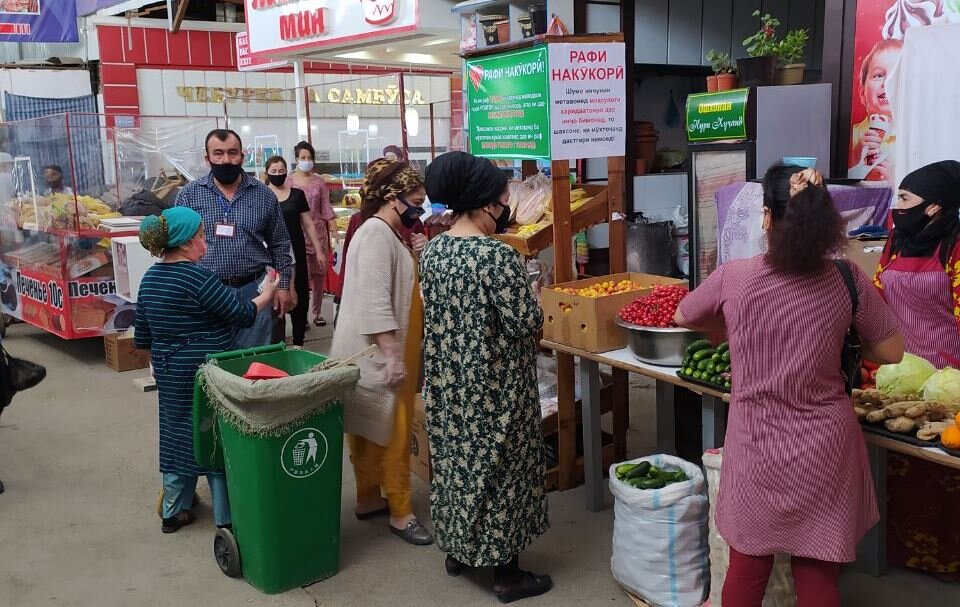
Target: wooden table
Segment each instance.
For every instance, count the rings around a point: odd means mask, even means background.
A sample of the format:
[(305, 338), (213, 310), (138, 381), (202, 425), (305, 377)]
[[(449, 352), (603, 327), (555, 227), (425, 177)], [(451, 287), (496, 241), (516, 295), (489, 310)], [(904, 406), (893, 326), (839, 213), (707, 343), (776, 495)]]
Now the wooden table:
[(599, 354), (589, 352), (554, 342), (545, 340), (540, 343), (543, 348), (571, 355), (580, 359), (580, 369), (584, 456), (584, 475), (587, 510), (598, 511), (604, 508), (605, 500), (604, 474), (602, 455), (600, 392), (602, 385), (599, 368), (601, 364), (654, 379), (656, 383), (657, 452), (675, 454), (674, 387), (681, 387), (700, 395), (702, 405), (702, 442), (704, 450), (722, 446), (726, 428), (726, 411), (729, 395), (719, 391), (685, 381), (676, 375), (677, 368), (657, 366), (639, 362), (627, 348)]

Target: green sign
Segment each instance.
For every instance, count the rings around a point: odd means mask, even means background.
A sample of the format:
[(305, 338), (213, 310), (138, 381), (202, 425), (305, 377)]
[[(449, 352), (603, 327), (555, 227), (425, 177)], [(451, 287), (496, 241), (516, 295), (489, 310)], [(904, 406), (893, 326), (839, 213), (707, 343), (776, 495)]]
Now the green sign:
[(747, 102), (750, 89), (736, 89), (727, 91), (689, 95), (686, 110), (686, 125), (688, 142), (733, 139), (747, 139), (746, 120)]
[(547, 48), (542, 45), (529, 49), (471, 59), (465, 62), (470, 152), (478, 156), (493, 158), (550, 159), (550, 129)]

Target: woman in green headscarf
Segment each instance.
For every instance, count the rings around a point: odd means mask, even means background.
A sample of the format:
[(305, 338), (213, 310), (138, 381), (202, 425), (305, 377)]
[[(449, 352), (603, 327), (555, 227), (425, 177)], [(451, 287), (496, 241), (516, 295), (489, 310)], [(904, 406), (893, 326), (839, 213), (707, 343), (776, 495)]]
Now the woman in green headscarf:
[(279, 280), (275, 274), (264, 281), (261, 294), (251, 301), (241, 301), (233, 290), (223, 285), (218, 277), (195, 263), (207, 252), (201, 216), (185, 206), (164, 210), (162, 215), (148, 217), (142, 222), (139, 237), (141, 244), (154, 256), (162, 259), (145, 273), (138, 292), (134, 342), (137, 348), (149, 349), (159, 396), (159, 451), (160, 471), (163, 477), (162, 533), (173, 533), (182, 526), (193, 522), (192, 503), (198, 476), (206, 475), (211, 491), (215, 522), (218, 527), (230, 526), (231, 521), (224, 474), (210, 471), (198, 465), (194, 457), (192, 411), (194, 374), (208, 354), (220, 352), (229, 347), (233, 338), (233, 327), (248, 327), (252, 325), (257, 312), (271, 305)]

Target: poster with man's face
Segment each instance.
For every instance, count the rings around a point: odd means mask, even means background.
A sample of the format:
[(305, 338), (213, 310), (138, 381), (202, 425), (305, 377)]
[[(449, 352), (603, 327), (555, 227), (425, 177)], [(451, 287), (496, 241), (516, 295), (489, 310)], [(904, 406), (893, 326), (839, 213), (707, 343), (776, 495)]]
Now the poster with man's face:
[(851, 134), (848, 163), (848, 177), (893, 183), (895, 174), (893, 165), (896, 140), (896, 119), (891, 108), (887, 88), (887, 77), (899, 60), (905, 32), (911, 28), (952, 21), (960, 21), (960, 0), (858, 0), (857, 7), (851, 117)]

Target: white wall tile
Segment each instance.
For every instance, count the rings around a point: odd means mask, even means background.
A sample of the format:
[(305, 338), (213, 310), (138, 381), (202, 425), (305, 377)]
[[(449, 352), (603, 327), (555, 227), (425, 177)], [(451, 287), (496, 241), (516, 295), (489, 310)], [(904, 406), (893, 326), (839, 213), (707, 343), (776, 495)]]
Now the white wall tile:
[[(266, 87), (266, 74), (257, 72), (246, 72), (246, 86), (249, 88), (262, 88)], [(248, 117), (268, 117), (268, 104), (261, 102), (252, 101), (248, 103)]]
[(187, 116), (187, 107), (184, 98), (179, 95), (178, 88), (184, 86), (184, 72), (179, 70), (162, 70), (162, 88), (163, 96), (164, 114), (168, 116)]
[[(210, 71), (204, 73), (205, 81), (205, 86), (212, 88), (224, 89), (226, 85), (226, 73), (221, 71)], [(215, 116), (220, 117), (224, 115), (224, 105), (222, 101), (218, 103), (208, 103), (206, 108), (208, 116)]]
[[(267, 104), (267, 117), (284, 118), (295, 117), (295, 104), (292, 100), (284, 103), (273, 102)], [(286, 85), (285, 75), (281, 73), (265, 73), (265, 84), (266, 88), (284, 89)], [(292, 96), (292, 91), (288, 91), (283, 94)]]
[[(225, 72), (225, 87), (230, 88), (246, 88), (246, 74), (241, 72)], [(245, 118), (248, 114), (247, 104), (237, 98), (229, 102), (228, 108), (228, 112), (231, 119), (236, 118)]]
[(162, 70), (153, 70), (141, 69), (137, 71), (137, 87), (139, 95), (140, 115), (156, 115), (161, 116), (166, 114), (164, 100), (164, 93), (163, 74)]
[[(183, 72), (183, 86), (188, 87), (206, 87), (205, 73), (201, 71), (190, 70)], [(186, 102), (186, 115), (191, 116), (205, 116), (209, 115), (207, 111), (207, 104), (195, 100), (191, 102)], [(197, 99), (195, 94), (194, 99)]]

